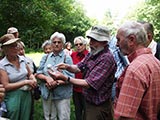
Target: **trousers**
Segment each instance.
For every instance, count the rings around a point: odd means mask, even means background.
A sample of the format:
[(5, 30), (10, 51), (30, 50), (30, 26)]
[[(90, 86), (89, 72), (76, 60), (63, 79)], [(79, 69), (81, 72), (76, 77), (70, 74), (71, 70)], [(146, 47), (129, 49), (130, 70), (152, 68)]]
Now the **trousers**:
[(53, 100), (51, 94), (47, 100), (46, 100), (42, 98), (43, 108), (44, 116), (45, 120), (57, 120), (57, 116), (58, 118), (58, 120), (70, 120), (70, 98), (67, 99)]

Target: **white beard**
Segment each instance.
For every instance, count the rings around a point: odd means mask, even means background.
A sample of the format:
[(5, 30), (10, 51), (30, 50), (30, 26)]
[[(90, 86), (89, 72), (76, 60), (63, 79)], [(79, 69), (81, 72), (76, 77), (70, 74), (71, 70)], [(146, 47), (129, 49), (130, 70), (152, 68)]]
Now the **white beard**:
[(102, 51), (104, 48), (105, 47), (100, 47), (98, 48), (91, 48), (91, 52), (90, 50), (91, 55), (95, 55)]

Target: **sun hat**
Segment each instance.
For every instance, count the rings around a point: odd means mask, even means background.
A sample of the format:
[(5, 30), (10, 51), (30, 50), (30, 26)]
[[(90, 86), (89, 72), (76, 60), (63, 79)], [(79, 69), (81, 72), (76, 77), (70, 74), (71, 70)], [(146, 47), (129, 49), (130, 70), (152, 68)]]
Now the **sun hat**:
[(9, 29), (8, 27), (7, 34), (12, 34), (18, 32), (18, 29), (14, 27), (10, 27)]
[(20, 40), (20, 38), (15, 38), (13, 34), (7, 34), (3, 35), (0, 39), (0, 43), (2, 47), (3, 46), (9, 45), (16, 42)]
[(90, 32), (89, 32), (87, 36), (88, 38), (92, 38), (96, 40), (101, 42), (104, 41), (108, 41), (109, 43), (110, 39), (110, 31), (107, 27), (98, 25), (92, 27)]

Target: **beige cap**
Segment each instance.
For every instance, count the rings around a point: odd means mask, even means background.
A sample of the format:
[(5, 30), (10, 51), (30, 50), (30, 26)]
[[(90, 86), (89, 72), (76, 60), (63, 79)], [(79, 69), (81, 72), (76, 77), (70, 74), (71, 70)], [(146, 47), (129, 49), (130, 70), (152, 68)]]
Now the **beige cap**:
[(96, 40), (101, 42), (104, 41), (110, 41), (110, 32), (108, 28), (103, 26), (97, 25), (95, 27), (94, 25), (91, 29), (91, 30), (87, 36), (88, 38), (92, 38)]
[(9, 29), (8, 27), (7, 34), (12, 34), (18, 32), (18, 29), (14, 27), (10, 27)]

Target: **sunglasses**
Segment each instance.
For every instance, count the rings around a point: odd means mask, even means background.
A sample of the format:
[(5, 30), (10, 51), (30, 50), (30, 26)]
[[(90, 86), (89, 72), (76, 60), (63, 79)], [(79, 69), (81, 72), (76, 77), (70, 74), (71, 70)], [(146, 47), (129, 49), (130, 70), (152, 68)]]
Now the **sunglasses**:
[(74, 45), (77, 46), (79, 45), (80, 46), (84, 45), (82, 43), (78, 43)]

